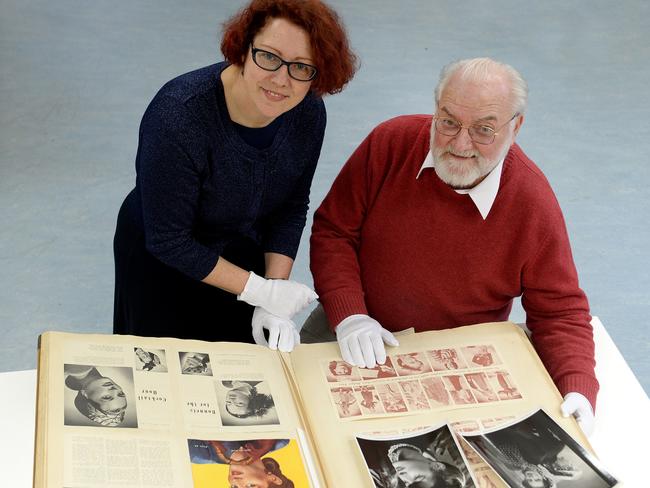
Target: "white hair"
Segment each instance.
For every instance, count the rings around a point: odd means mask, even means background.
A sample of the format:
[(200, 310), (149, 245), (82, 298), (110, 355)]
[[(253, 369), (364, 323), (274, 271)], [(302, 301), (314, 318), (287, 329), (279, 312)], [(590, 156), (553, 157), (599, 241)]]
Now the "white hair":
[(459, 73), (462, 80), (470, 80), (478, 82), (482, 82), (486, 81), (496, 73), (500, 72), (504, 73), (510, 78), (511, 84), (511, 92), (513, 107), (514, 111), (520, 114), (524, 114), (527, 105), (528, 91), (527, 83), (522, 76), (516, 69), (509, 65), (486, 57), (482, 58), (478, 58), (458, 60), (447, 65), (441, 70), (440, 77), (434, 93), (436, 106), (438, 105), (442, 92), (453, 75)]

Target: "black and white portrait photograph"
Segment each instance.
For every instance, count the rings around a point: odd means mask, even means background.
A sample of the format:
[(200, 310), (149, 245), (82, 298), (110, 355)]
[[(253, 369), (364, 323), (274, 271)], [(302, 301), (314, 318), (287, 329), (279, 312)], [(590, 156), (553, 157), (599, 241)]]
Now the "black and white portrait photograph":
[(132, 368), (124, 367), (96, 366), (86, 365), (64, 364), (65, 387), (64, 396), (64, 424), (70, 426), (120, 427), (125, 428), (134, 428), (138, 426), (136, 409)]
[(373, 438), (357, 436), (357, 442), (364, 458), (369, 474), (377, 488), (476, 488), (465, 459), (448, 425), (445, 424), (414, 435), (390, 438)]
[(616, 485), (616, 479), (602, 468), (599, 461), (573, 439), (547, 414), (541, 409), (525, 418), (510, 424), (505, 427), (475, 435), (462, 435), (469, 444), (499, 475), (509, 486), (517, 488), (608, 488)]
[(157, 372), (165, 373), (168, 371), (165, 351), (161, 349), (154, 349), (138, 347), (134, 347), (134, 351), (135, 367), (136, 371)]
[(215, 385), (221, 420), (224, 426), (272, 425), (279, 424), (276, 406), (267, 382), (262, 380), (244, 380), (234, 379), (230, 380), (215, 381)]
[(181, 369), (181, 373), (185, 375), (189, 375), (212, 376), (212, 372), (209, 355), (205, 353), (193, 352), (179, 352), (179, 358)]

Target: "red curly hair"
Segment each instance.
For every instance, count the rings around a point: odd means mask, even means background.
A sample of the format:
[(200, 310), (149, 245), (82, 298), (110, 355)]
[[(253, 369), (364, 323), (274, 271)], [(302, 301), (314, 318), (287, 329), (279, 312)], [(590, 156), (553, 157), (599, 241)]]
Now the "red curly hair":
[(351, 50), (344, 26), (336, 12), (330, 7), (320, 0), (252, 0), (250, 4), (224, 23), (224, 32), (221, 44), (221, 50), (226, 60), (235, 65), (242, 66), (254, 38), (271, 18), (283, 18), (304, 29), (309, 35), (314, 62), (318, 70), (318, 74), (312, 82), (311, 88), (319, 97), (326, 93), (333, 94), (340, 92), (352, 78), (357, 68), (357, 57)]

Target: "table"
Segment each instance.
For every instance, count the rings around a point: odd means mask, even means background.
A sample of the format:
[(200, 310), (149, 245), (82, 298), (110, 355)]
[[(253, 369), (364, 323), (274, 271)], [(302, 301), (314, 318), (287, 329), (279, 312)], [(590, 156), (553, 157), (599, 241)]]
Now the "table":
[[(590, 439), (592, 446), (607, 470), (623, 481), (628, 488), (648, 486), (645, 464), (647, 460), (647, 441), (650, 437), (650, 428), (647, 417), (650, 412), (650, 400), (608, 334), (598, 317), (592, 319), (596, 349), (596, 373), (601, 385), (597, 408), (595, 430)], [(4, 486), (15, 488), (26, 488), (32, 485), (36, 379), (36, 370), (0, 373), (0, 389), (3, 401), (0, 407), (0, 469)]]

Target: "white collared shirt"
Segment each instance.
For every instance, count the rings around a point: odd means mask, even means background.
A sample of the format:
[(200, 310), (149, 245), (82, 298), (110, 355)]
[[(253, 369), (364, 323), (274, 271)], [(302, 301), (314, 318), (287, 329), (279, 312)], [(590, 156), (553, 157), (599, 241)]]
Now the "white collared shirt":
[[(496, 167), (476, 186), (470, 189), (454, 189), (458, 194), (468, 194), (479, 211), (483, 219), (486, 219), (496, 198), (499, 186), (504, 160), (502, 159)], [(433, 169), (435, 167), (432, 154), (429, 151), (416, 177), (418, 179), (423, 170), (429, 168)]]

